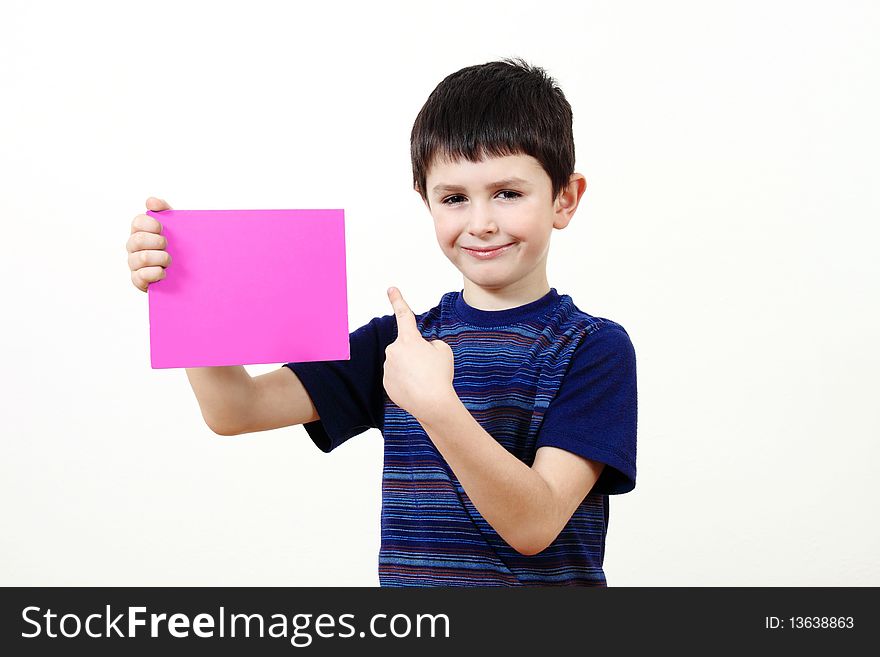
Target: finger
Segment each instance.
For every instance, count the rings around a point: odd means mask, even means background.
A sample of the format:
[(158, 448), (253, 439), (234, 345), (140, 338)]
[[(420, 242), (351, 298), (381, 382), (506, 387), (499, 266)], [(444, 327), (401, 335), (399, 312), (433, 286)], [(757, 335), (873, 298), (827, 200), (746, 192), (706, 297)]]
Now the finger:
[(131, 234), (141, 231), (159, 234), (162, 232), (162, 224), (155, 218), (145, 214), (139, 214), (132, 219), (131, 230)]
[(410, 308), (403, 298), (399, 290), (394, 287), (388, 288), (388, 296), (395, 314), (398, 328), (398, 336), (421, 336), (417, 326), (415, 317)]
[(136, 271), (132, 271), (131, 276), (132, 283), (141, 291), (146, 292), (149, 284), (165, 278), (166, 274), (166, 270), (161, 267), (146, 267)]
[(126, 250), (130, 253), (146, 249), (163, 250), (167, 248), (167, 239), (163, 236), (151, 232), (140, 231), (132, 233), (126, 243)]
[(450, 353), (452, 352), (452, 348), (443, 340), (438, 338), (439, 339), (433, 339), (428, 342), (435, 348), (441, 351), (444, 351)]
[(148, 210), (159, 212), (160, 211), (168, 210), (172, 209), (170, 205), (164, 199), (160, 199), (156, 197), (149, 197), (146, 202), (146, 206)]
[(129, 254), (128, 258), (128, 262), (130, 270), (135, 271), (147, 267), (159, 266), (160, 267), (168, 267), (171, 263), (171, 257), (167, 251), (159, 250), (142, 250)]

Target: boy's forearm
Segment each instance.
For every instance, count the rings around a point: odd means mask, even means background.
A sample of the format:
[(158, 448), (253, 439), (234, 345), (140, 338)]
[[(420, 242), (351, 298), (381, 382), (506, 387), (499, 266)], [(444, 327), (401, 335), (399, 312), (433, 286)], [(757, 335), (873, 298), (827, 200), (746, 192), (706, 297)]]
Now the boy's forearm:
[(422, 426), (451, 468), (473, 504), (484, 518), (507, 543), (523, 554), (532, 554), (544, 549), (554, 530), (555, 502), (551, 489), (540, 474), (525, 464), (485, 431), (456, 396), (446, 405), (446, 411), (432, 421), (423, 421)]
[(241, 423), (248, 405), (253, 380), (243, 366), (220, 366), (212, 367), (186, 368), (186, 373), (199, 405), (206, 424), (216, 433), (223, 435), (233, 434)]

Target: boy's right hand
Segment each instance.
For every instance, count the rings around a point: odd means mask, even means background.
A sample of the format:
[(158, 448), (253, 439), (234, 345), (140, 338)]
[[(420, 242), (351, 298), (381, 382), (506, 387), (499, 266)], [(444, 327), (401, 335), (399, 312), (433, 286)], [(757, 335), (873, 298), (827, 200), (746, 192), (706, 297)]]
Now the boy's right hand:
[[(165, 269), (171, 262), (171, 256), (166, 252), (167, 242), (165, 237), (161, 235), (162, 225), (153, 217), (145, 214), (141, 214), (134, 217), (131, 226), (131, 234), (126, 244), (126, 248), (128, 252), (128, 264), (131, 271), (131, 278), (133, 285), (145, 293), (149, 284), (165, 278)], [(151, 196), (146, 202), (147, 209), (155, 212), (172, 209), (165, 201)]]

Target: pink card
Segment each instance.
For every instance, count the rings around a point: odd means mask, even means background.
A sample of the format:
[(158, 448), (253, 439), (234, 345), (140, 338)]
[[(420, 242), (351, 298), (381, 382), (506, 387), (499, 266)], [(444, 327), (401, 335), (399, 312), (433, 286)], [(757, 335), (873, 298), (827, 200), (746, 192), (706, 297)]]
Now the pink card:
[(310, 210), (170, 210), (146, 213), (160, 221), (172, 261), (164, 278), (148, 286), (151, 364), (154, 369), (277, 363), (350, 359), (349, 344), (344, 229), (344, 212), (341, 208)]

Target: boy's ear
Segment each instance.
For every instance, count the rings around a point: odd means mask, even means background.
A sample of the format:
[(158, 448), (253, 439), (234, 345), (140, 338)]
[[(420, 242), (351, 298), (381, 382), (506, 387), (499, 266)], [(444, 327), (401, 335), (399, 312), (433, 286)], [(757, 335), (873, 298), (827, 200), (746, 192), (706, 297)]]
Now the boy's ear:
[(573, 173), (570, 177), (568, 186), (560, 192), (554, 203), (554, 228), (561, 229), (566, 227), (570, 222), (587, 185), (585, 177), (581, 174), (577, 173)]

